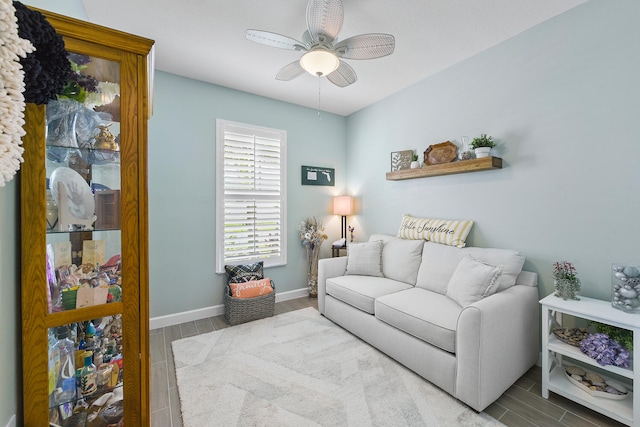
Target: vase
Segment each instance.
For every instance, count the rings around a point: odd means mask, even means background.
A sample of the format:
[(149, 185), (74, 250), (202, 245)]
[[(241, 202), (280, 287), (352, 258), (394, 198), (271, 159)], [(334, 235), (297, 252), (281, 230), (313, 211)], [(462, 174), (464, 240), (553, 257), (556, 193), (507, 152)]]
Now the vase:
[(568, 280), (570, 279), (555, 279), (554, 282), (555, 293), (553, 294), (557, 297), (561, 297), (564, 300), (572, 299), (573, 300), (579, 300), (580, 282), (578, 279)]
[(611, 278), (612, 292), (611, 303), (614, 308), (630, 313), (636, 313), (640, 312), (640, 267), (632, 266), (626, 266), (618, 264), (612, 264), (612, 274)]
[(474, 149), (474, 152), (476, 156), (476, 158), (480, 158), (489, 157), (491, 149), (491, 147), (479, 147)]
[(418, 161), (412, 161), (410, 164), (410, 168), (412, 169), (416, 169), (420, 168), (420, 162)]
[(46, 213), (47, 231), (53, 230), (57, 224), (58, 216), (58, 207), (52, 195), (50, 190), (46, 190)]
[(321, 244), (310, 244), (306, 246), (307, 250), (307, 276), (308, 288), (309, 296), (313, 298), (317, 298), (318, 292), (318, 264), (320, 249)]
[(472, 157), (471, 152), (469, 148), (468, 141), (468, 136), (463, 136), (462, 135), (461, 140), (462, 147), (460, 148), (459, 157), (460, 160), (470, 160)]

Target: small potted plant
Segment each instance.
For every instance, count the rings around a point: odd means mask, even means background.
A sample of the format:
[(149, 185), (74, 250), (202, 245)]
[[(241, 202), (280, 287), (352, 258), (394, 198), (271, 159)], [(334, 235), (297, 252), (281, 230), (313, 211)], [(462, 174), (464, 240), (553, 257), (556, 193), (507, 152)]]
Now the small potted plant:
[(420, 163), (418, 160), (418, 155), (414, 153), (412, 155), (412, 161), (410, 165), (410, 167), (411, 169), (420, 168)]
[(560, 262), (555, 262), (553, 265), (554, 269), (553, 274), (554, 280), (555, 296), (561, 297), (565, 300), (570, 299), (579, 300), (579, 293), (581, 288), (581, 284), (580, 280), (577, 276), (577, 271), (571, 262), (565, 261)]
[(487, 136), (487, 134), (481, 134), (481, 136), (473, 139), (470, 145), (472, 149), (474, 149), (475, 154), (477, 159), (478, 158), (488, 157), (490, 153), (491, 148), (495, 147), (495, 143), (492, 136)]

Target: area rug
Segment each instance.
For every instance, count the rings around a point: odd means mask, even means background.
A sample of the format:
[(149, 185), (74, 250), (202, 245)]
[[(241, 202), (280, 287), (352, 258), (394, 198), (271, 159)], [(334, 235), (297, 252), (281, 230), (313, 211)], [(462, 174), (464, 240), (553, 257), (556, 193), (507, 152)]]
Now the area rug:
[(500, 422), (483, 413), (478, 413), (319, 314), (315, 308), (307, 308), (276, 316), (172, 342), (183, 423), (187, 427), (220, 426), (488, 426), (503, 426)]

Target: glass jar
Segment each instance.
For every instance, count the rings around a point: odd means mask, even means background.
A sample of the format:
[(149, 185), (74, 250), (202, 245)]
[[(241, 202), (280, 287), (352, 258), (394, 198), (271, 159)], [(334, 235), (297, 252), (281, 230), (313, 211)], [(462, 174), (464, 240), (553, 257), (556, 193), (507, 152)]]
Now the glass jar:
[(611, 303), (614, 308), (630, 313), (640, 313), (640, 267), (632, 266), (626, 266), (619, 264), (612, 264), (611, 277), (611, 287), (612, 285)]

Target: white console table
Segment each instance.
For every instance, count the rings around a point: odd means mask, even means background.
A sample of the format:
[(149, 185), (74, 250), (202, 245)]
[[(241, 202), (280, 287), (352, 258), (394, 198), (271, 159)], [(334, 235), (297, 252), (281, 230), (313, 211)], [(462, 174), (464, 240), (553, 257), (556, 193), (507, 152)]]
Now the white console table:
[[(630, 314), (613, 308), (610, 302), (583, 297), (579, 300), (564, 300), (551, 294), (539, 301), (542, 307), (542, 396), (548, 399), (550, 390), (554, 392), (622, 423), (632, 426), (640, 427), (640, 393), (631, 393), (623, 400), (615, 400), (592, 396), (571, 383), (564, 374), (563, 359), (567, 362), (578, 361), (621, 376), (629, 381), (624, 384), (630, 391), (640, 378), (640, 314)], [(563, 314), (619, 327), (633, 331), (634, 347), (631, 367), (601, 366), (593, 359), (581, 352), (579, 348), (562, 342), (551, 331), (555, 324), (563, 326)]]

